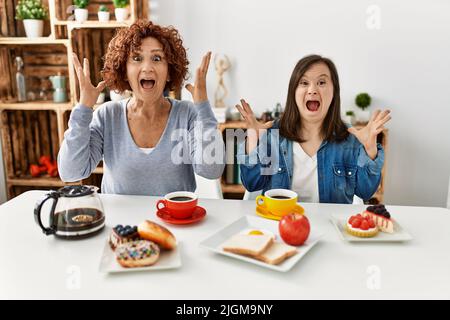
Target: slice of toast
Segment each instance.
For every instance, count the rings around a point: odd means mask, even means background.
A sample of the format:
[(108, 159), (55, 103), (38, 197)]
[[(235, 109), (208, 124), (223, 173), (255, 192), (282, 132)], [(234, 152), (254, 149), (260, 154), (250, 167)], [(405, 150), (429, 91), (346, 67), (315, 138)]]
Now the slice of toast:
[(280, 242), (275, 241), (267, 249), (259, 255), (253, 257), (266, 263), (274, 265), (278, 265), (286, 259), (296, 254), (297, 252), (297, 248)]
[(273, 240), (271, 236), (265, 235), (253, 235), (237, 234), (232, 237), (223, 243), (222, 246), (223, 250), (229, 252), (246, 255), (253, 257), (257, 256), (261, 254), (272, 244)]

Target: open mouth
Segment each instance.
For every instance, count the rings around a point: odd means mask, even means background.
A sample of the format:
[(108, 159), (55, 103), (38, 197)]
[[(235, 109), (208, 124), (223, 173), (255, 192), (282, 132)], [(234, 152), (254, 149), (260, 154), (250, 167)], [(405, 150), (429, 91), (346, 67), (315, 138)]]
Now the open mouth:
[(318, 110), (320, 106), (320, 102), (318, 101), (311, 100), (306, 102), (306, 106), (309, 111), (314, 112), (318, 111)]
[(141, 87), (144, 89), (152, 89), (155, 85), (155, 80), (153, 80), (141, 79), (140, 82)]

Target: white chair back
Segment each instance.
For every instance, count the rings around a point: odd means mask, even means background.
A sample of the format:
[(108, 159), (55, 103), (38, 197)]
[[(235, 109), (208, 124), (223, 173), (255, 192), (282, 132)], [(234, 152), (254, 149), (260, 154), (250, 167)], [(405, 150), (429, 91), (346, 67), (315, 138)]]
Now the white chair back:
[(223, 195), (221, 185), (220, 179), (207, 179), (198, 175), (195, 174), (196, 183), (197, 187), (195, 192), (199, 198), (208, 199), (223, 199)]
[(243, 200), (256, 200), (256, 198), (259, 194), (260, 196), (262, 192), (262, 190), (251, 192), (250, 192), (246, 190), (244, 195)]
[(360, 198), (358, 196), (354, 195), (353, 199), (353, 203), (351, 204), (356, 204), (360, 205), (364, 204), (364, 201)]
[(447, 200), (447, 208), (450, 209), (450, 177), (449, 179), (448, 193)]

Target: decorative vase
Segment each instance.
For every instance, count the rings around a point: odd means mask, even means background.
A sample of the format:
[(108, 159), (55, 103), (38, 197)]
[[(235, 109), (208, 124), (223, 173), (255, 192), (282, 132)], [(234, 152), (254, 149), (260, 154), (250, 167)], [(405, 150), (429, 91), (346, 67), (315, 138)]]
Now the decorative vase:
[(125, 21), (128, 17), (128, 8), (115, 8), (115, 13), (116, 21), (121, 22)]
[(110, 13), (107, 11), (99, 11), (98, 14), (98, 20), (101, 22), (108, 22), (110, 18)]
[(23, 21), (26, 34), (27, 37), (29, 38), (42, 37), (43, 35), (43, 29), (44, 27), (43, 20), (33, 19), (24, 19)]
[(75, 19), (76, 21), (81, 23), (87, 20), (88, 18), (88, 11), (89, 10), (85, 9), (76, 8), (75, 11)]
[(362, 123), (366, 123), (369, 122), (371, 114), (369, 110), (359, 110), (357, 114), (357, 118), (358, 122)]
[(343, 120), (344, 120), (345, 123), (353, 125), (355, 124), (355, 116), (351, 115), (345, 115)]

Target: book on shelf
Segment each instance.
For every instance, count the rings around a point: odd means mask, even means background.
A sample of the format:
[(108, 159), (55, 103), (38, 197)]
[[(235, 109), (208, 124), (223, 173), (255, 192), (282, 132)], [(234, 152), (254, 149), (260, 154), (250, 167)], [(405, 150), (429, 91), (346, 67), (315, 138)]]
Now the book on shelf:
[(237, 162), (236, 160), (234, 167), (234, 184), (242, 184), (241, 178), (240, 175), (240, 167), (238, 163)]
[[(226, 159), (225, 176), (225, 184), (242, 184), (240, 177), (240, 169), (239, 165), (237, 161), (237, 145), (234, 140), (234, 137), (230, 136), (232, 137), (227, 137)], [(227, 147), (231, 145), (233, 147)]]
[(232, 137), (226, 137), (226, 159), (225, 178), (225, 182), (228, 184), (233, 184), (234, 182), (234, 147), (232, 148), (228, 147), (231, 145), (235, 146), (234, 141), (234, 137), (230, 136)]

